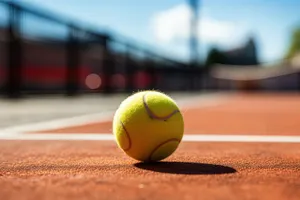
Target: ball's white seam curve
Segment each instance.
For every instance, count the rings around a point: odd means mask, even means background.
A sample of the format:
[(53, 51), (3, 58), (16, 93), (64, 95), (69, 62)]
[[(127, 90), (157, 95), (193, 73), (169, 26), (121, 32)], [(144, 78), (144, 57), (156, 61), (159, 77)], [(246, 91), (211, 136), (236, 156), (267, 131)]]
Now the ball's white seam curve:
[(165, 121), (174, 115), (174, 114), (179, 113), (181, 112), (177, 109), (175, 110), (171, 113), (166, 116), (161, 117), (154, 114), (156, 113), (152, 112), (148, 105), (147, 106), (146, 97), (147, 93), (146, 92), (143, 96), (143, 104), (147, 112), (149, 117), (152, 119), (160, 120)]

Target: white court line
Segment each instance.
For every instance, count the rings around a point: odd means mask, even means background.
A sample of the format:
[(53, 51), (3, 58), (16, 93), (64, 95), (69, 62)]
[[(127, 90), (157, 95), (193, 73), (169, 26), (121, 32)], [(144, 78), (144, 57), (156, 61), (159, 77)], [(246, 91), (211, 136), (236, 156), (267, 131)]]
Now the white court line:
[[(28, 124), (12, 126), (0, 129), (0, 136), (4, 134), (1, 133), (9, 133), (13, 135), (20, 134), (24, 132), (36, 132), (46, 130), (50, 130), (69, 127), (88, 124), (89, 123), (99, 122), (103, 122), (111, 120), (115, 112), (111, 110), (112, 111), (107, 111), (98, 113), (88, 114), (77, 116), (70, 117), (51, 120), (40, 122), (28, 123)], [(212, 94), (210, 95), (206, 95), (194, 97), (186, 98), (182, 98), (181, 100), (177, 100), (178, 105), (184, 108), (195, 107), (195, 103), (197, 103), (197, 107), (205, 107), (218, 105), (222, 103), (225, 103), (224, 99), (230, 95), (216, 94)]]
[[(196, 135), (184, 135), (183, 142), (251, 142), (280, 143), (300, 143), (300, 136), (274, 136), (252, 135), (211, 135), (200, 134)], [(49, 134), (0, 134), (0, 140), (33, 140), (50, 141), (48, 140), (59, 141), (114, 141), (114, 135), (110, 133), (96, 134), (81, 133), (57, 134), (53, 134), (49, 133)]]
[(8, 133), (17, 134), (17, 133), (22, 134), (22, 132), (27, 132), (38, 131), (54, 129), (87, 124), (87, 123), (100, 122), (109, 121), (112, 117), (114, 113), (114, 111), (105, 111), (107, 112), (96, 113), (70, 117), (66, 118), (50, 120), (41, 122), (30, 123), (22, 125), (13, 126), (2, 129), (0, 129), (0, 136), (4, 131), (4, 133)]

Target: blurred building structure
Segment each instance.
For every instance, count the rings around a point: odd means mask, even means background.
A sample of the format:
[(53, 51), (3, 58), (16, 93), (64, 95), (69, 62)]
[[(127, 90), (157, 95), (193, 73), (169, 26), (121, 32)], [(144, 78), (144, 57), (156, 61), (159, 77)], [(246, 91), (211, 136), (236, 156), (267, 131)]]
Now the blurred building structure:
[(257, 49), (254, 38), (250, 37), (247, 42), (240, 47), (233, 49), (232, 49), (225, 51), (221, 51), (221, 54), (223, 54), (224, 58), (220, 63), (224, 64), (233, 65), (240, 65), (244, 66), (249, 65), (257, 65), (259, 64), (257, 56)]
[(250, 37), (245, 43), (238, 47), (232, 49), (226, 50), (222, 50), (215, 48), (212, 49), (208, 54), (206, 63), (209, 64), (215, 64), (215, 63), (227, 65), (235, 65), (248, 66), (246, 65), (258, 66), (259, 63), (257, 53), (257, 49), (254, 38)]

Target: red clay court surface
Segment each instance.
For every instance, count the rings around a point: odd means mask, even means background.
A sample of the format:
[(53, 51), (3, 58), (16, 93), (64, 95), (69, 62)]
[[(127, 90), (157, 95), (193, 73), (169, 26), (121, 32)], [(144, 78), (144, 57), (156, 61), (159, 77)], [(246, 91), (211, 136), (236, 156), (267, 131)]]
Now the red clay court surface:
[[(35, 200), (42, 199), (206, 199), (264, 199), (269, 200), (290, 199), (300, 200), (300, 122), (300, 96), (291, 94), (237, 94), (221, 100), (218, 104), (203, 106), (196, 102), (187, 108), (182, 108), (185, 121), (185, 136), (196, 136), (200, 139), (182, 141), (177, 151), (167, 159), (157, 164), (145, 164), (139, 163), (126, 156), (116, 145), (112, 139), (100, 141), (101, 135), (111, 135), (111, 121), (102, 121), (53, 130), (46, 130), (35, 133), (24, 133), (15, 135), (13, 139), (0, 139), (0, 199), (31, 199)], [(229, 134), (233, 137), (245, 136), (244, 140), (221, 142), (217, 138), (226, 138)], [(95, 135), (95, 140), (70, 140), (77, 135)], [(216, 134), (215, 141), (201, 141), (203, 134), (207, 136)], [(289, 136), (286, 142), (268, 140), (268, 138), (277, 138), (281, 136)], [(39, 140), (32, 139), (19, 140), (18, 137), (41, 135)], [(264, 138), (264, 142), (258, 140), (249, 142), (255, 135)], [(70, 139), (60, 139), (61, 135), (70, 135)], [(57, 138), (49, 140), (48, 133)]]

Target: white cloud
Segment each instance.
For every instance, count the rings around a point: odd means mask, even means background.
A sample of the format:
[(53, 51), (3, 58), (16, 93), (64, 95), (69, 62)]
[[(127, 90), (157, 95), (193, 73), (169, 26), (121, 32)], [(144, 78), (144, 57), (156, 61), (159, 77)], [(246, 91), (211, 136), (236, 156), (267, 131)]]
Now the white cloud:
[[(153, 17), (151, 21), (151, 29), (157, 41), (165, 43), (170, 43), (176, 40), (186, 39), (189, 37), (190, 29), (189, 29), (192, 13), (188, 5), (184, 4), (181, 4), (167, 10), (156, 13)], [(201, 41), (222, 44), (227, 44), (235, 40), (239, 37), (241, 32), (235, 24), (231, 22), (224, 21), (218, 20), (211, 18), (202, 16), (199, 21), (198, 30), (198, 36)]]
[(165, 42), (169, 42), (177, 38), (187, 37), (188, 35), (188, 20), (191, 16), (190, 17), (191, 13), (188, 7), (184, 5), (179, 5), (168, 10), (160, 12), (154, 15), (154, 17), (152, 21), (151, 27), (155, 37), (160, 41)]

